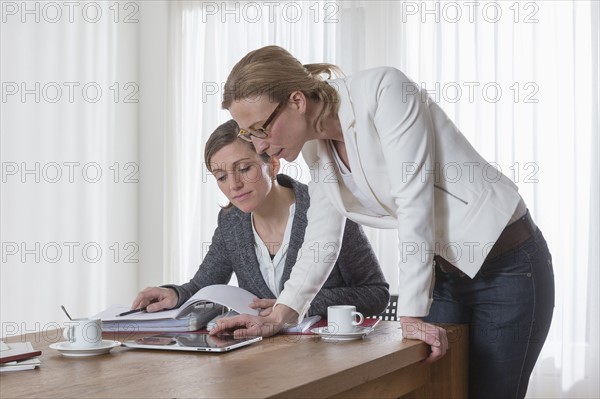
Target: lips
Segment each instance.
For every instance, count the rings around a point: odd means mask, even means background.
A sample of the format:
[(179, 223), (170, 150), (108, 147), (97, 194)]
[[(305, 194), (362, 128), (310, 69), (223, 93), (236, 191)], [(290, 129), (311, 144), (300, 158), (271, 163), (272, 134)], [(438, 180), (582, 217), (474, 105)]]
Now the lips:
[(246, 192), (233, 197), (234, 200), (240, 201), (246, 199), (250, 194), (250, 192)]
[(281, 152), (282, 154), (283, 149), (280, 149), (279, 151), (271, 155), (272, 156), (277, 157), (275, 158), (280, 158)]

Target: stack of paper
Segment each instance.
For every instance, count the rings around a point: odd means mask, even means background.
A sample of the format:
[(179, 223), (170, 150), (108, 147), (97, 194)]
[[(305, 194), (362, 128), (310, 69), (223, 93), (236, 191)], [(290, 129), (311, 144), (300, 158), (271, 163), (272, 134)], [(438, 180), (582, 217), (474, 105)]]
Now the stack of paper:
[(34, 369), (40, 365), (41, 361), (36, 357), (41, 355), (41, 351), (36, 351), (30, 342), (20, 342), (7, 344), (1, 341), (0, 342), (0, 373), (4, 372)]
[(239, 313), (257, 315), (259, 311), (248, 306), (256, 296), (249, 292), (239, 287), (224, 285), (211, 285), (203, 288), (178, 308), (162, 311), (149, 313), (145, 312), (138, 312), (122, 316), (120, 314), (129, 310), (129, 305), (113, 305), (91, 318), (101, 318), (103, 331), (120, 332), (171, 332), (194, 331), (206, 327), (208, 323), (217, 316), (226, 312), (227, 308), (234, 310)]
[(91, 317), (102, 319), (102, 330), (112, 332), (169, 332), (192, 331), (200, 329), (206, 326), (208, 322), (218, 315), (225, 312), (223, 306), (209, 302), (197, 302), (189, 313), (183, 314), (177, 312), (179, 309), (151, 313), (141, 312), (121, 317), (115, 316), (129, 309), (127, 305), (114, 305), (103, 311)]

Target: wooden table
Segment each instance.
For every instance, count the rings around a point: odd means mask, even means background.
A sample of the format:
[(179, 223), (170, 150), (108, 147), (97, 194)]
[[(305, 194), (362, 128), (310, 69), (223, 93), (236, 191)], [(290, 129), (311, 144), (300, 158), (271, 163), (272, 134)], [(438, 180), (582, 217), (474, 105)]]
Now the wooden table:
[[(332, 343), (323, 342), (318, 336), (279, 335), (228, 353), (196, 353), (144, 350), (116, 347), (109, 354), (82, 358), (67, 358), (47, 346), (53, 342), (62, 341), (62, 336), (55, 330), (7, 338), (8, 342), (31, 341), (34, 347), (43, 351), (40, 369), (0, 374), (0, 398), (33, 397), (173, 398), (177, 397), (242, 398), (273, 397), (298, 398), (342, 397), (395, 398), (405, 395), (409, 397), (467, 397), (467, 330), (465, 326), (449, 327), (450, 350), (444, 358), (430, 366), (421, 362), (428, 354), (428, 346), (418, 341), (404, 340), (396, 322), (382, 321), (371, 334), (362, 340)], [(134, 338), (105, 334), (105, 339)]]

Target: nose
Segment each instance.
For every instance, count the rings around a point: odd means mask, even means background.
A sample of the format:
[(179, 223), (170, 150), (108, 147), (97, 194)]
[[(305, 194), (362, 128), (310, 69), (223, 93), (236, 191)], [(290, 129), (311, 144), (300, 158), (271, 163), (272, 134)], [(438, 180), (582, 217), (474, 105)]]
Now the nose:
[(242, 188), (243, 186), (242, 176), (241, 175), (237, 173), (233, 173), (231, 177), (231, 178), (228, 179), (229, 183), (230, 190), (232, 191), (236, 191)]
[(269, 148), (269, 144), (268, 143), (265, 139), (261, 139), (254, 136), (252, 136), (252, 142), (256, 150), (256, 151), (259, 155), (263, 153)]

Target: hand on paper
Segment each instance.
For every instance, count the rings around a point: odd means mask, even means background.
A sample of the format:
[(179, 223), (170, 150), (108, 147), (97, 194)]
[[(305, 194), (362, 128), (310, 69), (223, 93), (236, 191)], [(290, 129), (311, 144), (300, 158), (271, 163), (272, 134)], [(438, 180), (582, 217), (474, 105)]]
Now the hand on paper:
[(250, 308), (255, 309), (260, 309), (260, 313), (258, 314), (261, 316), (267, 316), (272, 313), (273, 309), (274, 304), (275, 306), (276, 300), (274, 299), (263, 299), (255, 298), (251, 304), (249, 306)]
[(414, 339), (422, 341), (431, 346), (431, 352), (425, 362), (428, 363), (432, 363), (438, 360), (445, 355), (448, 349), (448, 342), (446, 332), (446, 330), (440, 327), (424, 322), (420, 318), (410, 317), (400, 317), (400, 320), (402, 328), (403, 337), (409, 339)]
[(256, 316), (244, 314), (228, 318), (223, 318), (216, 321), (217, 326), (210, 331), (210, 335), (215, 335), (227, 330), (234, 330), (234, 337), (238, 338), (245, 337), (253, 337), (258, 336), (269, 337), (279, 332), (285, 323), (292, 321), (297, 322), (298, 317), (298, 313), (287, 306), (282, 304), (279, 304), (271, 310), (268, 316)]
[(176, 291), (170, 288), (156, 287), (148, 287), (139, 292), (137, 296), (134, 300), (131, 307), (132, 310), (146, 307), (146, 312), (154, 312), (172, 308), (176, 306), (178, 301), (178, 295)]

